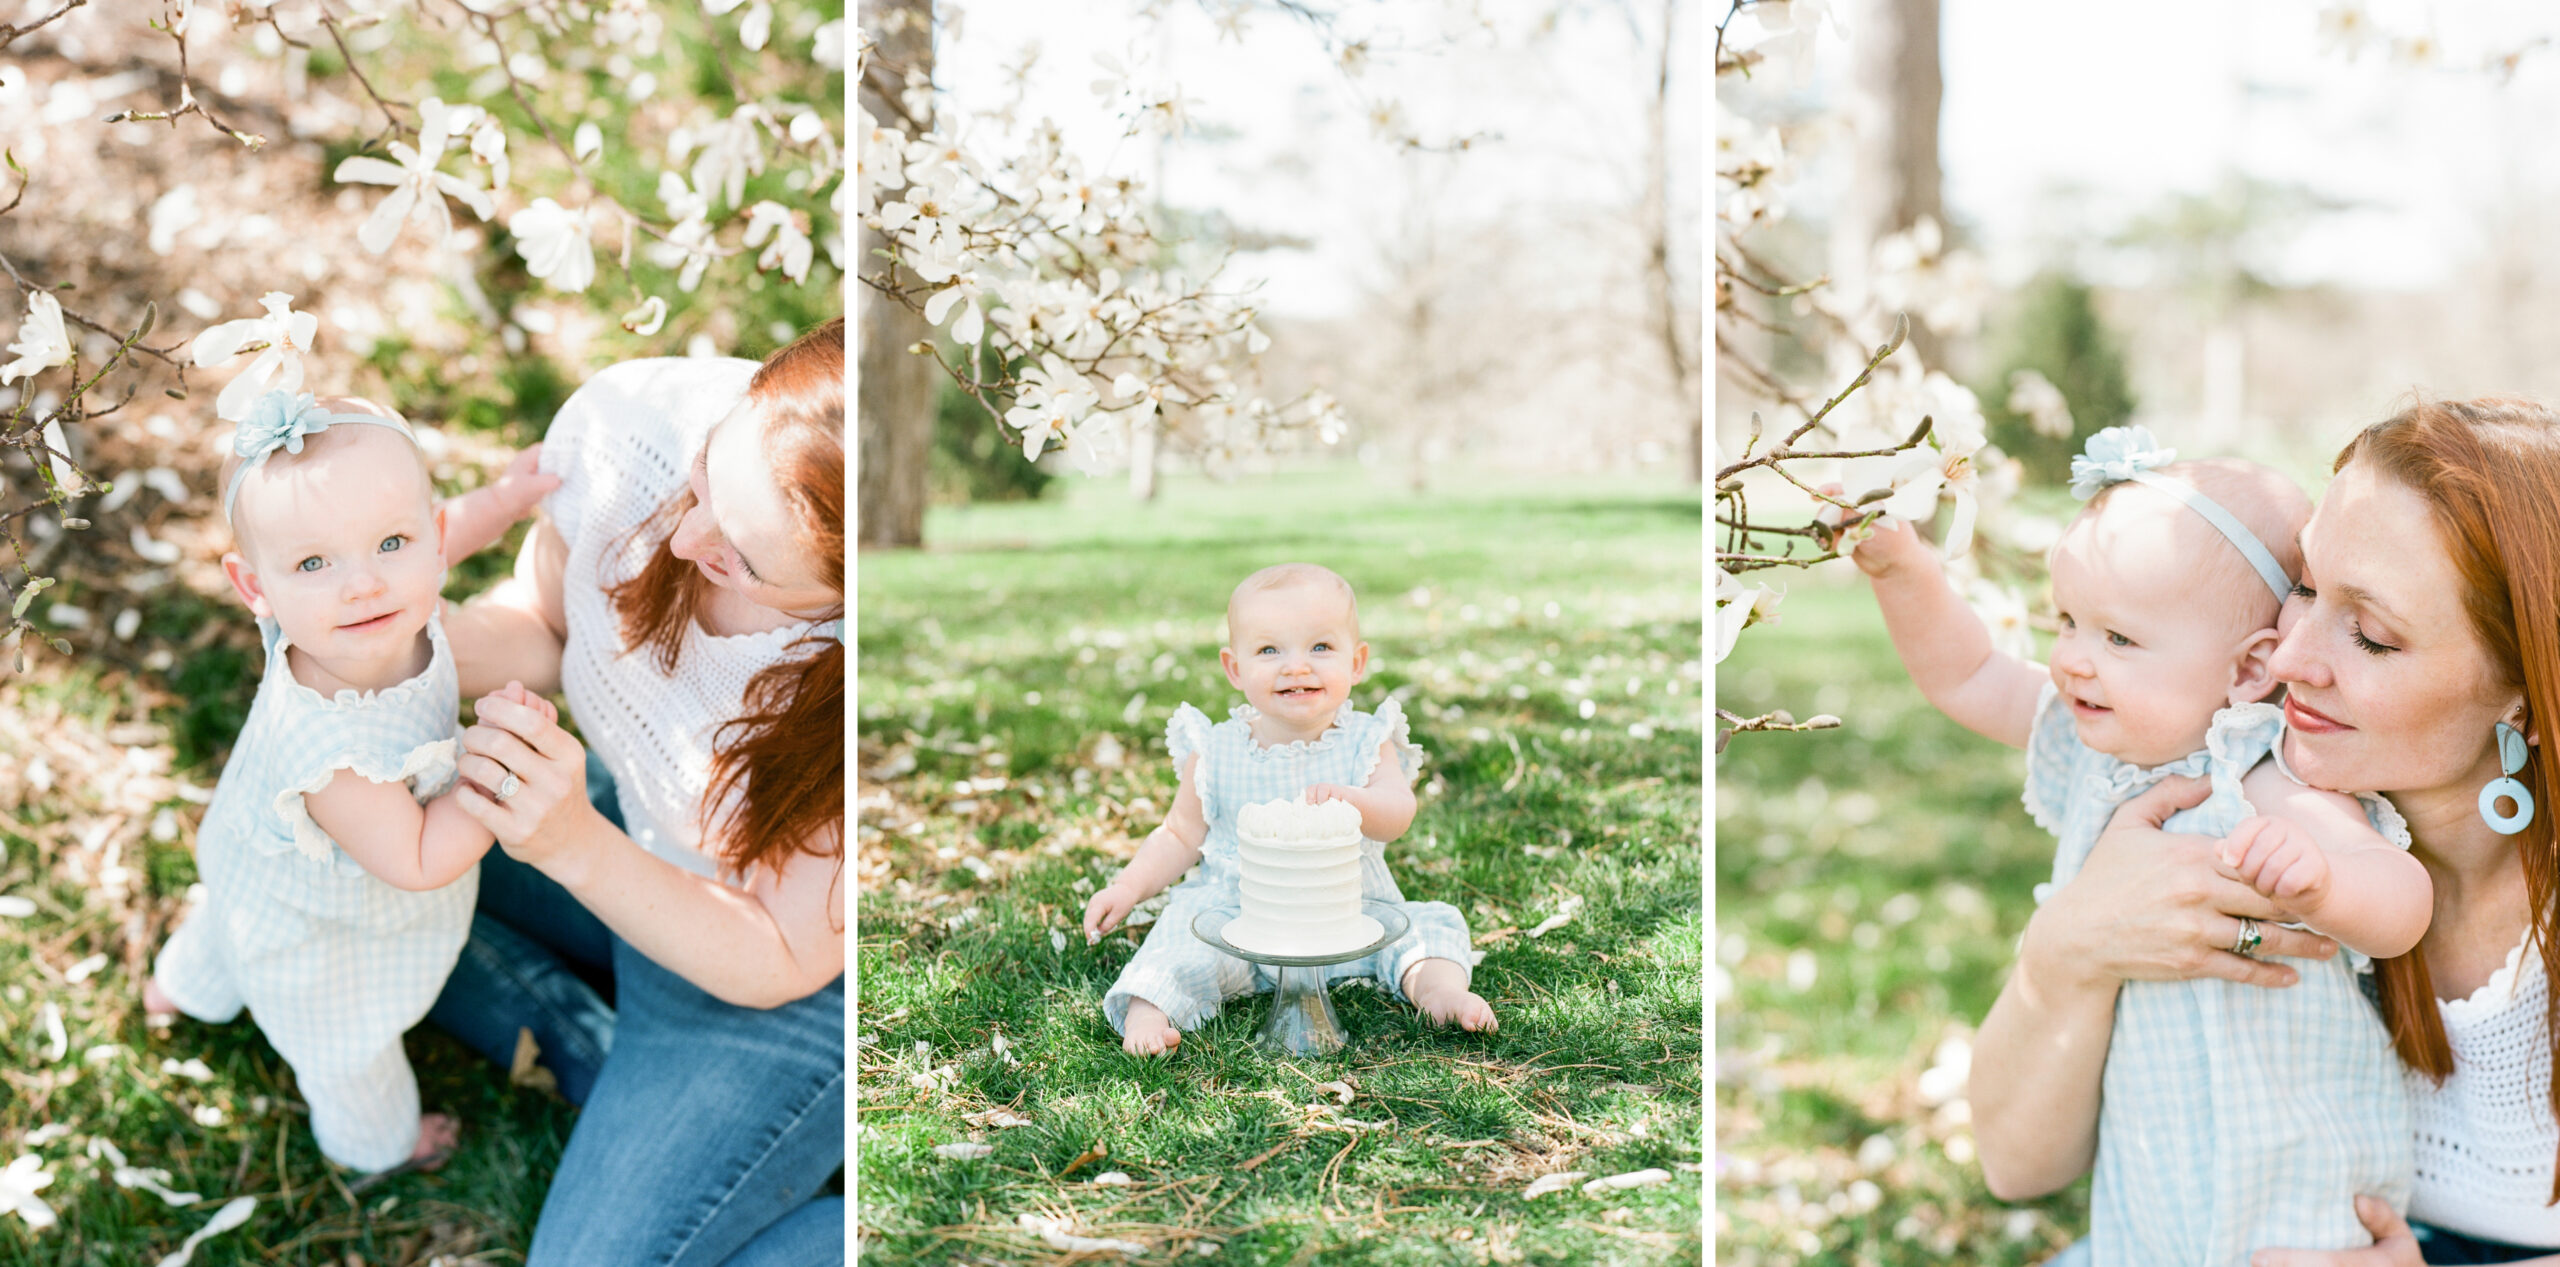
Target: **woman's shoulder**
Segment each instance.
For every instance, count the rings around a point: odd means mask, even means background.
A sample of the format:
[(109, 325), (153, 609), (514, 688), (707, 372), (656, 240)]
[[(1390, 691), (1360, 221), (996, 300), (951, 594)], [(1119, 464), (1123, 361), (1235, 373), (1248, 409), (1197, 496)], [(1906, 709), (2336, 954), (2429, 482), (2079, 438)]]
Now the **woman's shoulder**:
[(615, 499), (590, 497), (590, 490), (645, 486), (647, 498), (663, 497), (681, 477), (682, 464), (701, 435), (738, 403), (758, 363), (734, 358), (656, 358), (618, 363), (595, 373), (562, 403), (543, 437), (542, 471), (561, 477), (564, 484), (545, 501), (553, 520), (573, 529), (590, 509)]

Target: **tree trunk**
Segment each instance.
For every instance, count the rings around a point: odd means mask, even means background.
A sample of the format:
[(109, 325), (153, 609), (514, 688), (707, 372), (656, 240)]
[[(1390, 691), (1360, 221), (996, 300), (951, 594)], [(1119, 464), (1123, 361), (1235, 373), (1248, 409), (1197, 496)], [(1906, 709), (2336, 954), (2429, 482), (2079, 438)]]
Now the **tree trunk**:
[[(859, 356), (857, 483), (859, 513), (858, 544), (864, 547), (913, 547), (922, 544), (938, 376), (933, 360), (908, 349), (933, 337), (932, 329), (914, 312), (865, 284), (859, 287)], [(859, 7), (866, 33), (879, 51), (867, 64), (859, 89), (861, 107), (875, 119), (900, 126), (911, 137), (922, 133), (931, 120), (908, 116), (898, 96), (910, 69), (931, 75), (933, 60), (932, 0), (868, 0)], [(861, 270), (896, 281), (897, 269), (876, 253), (888, 248), (887, 239), (867, 228), (861, 230)]]
[(1682, 0), (1662, 0), (1655, 80), (1647, 106), (1646, 187), (1642, 217), (1646, 254), (1646, 270), (1657, 330), (1679, 409), (1687, 416), (1686, 475), (1692, 483), (1703, 481), (1704, 449), (1704, 413), (1694, 314), (1684, 321), (1671, 264), (1671, 226), (1674, 221), (1667, 126), (1676, 19)]
[[(1868, 265), (1874, 242), (1930, 216), (1944, 227), (1939, 154), (1939, 122), (1943, 83), (1940, 62), (1940, 0), (1861, 0), (1847, 17), (1853, 67), (1848, 114), (1853, 140), (1852, 177), (1831, 241), (1831, 283), (1850, 304), (1863, 304), (1868, 292)], [(1915, 322), (1908, 345), (1924, 365), (1938, 369), (1943, 345), (1935, 334)]]

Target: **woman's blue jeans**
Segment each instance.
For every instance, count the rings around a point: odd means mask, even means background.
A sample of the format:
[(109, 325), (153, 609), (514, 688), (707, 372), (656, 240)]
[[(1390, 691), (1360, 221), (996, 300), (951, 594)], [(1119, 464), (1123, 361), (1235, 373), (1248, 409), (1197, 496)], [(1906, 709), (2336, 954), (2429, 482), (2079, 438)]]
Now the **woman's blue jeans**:
[[(628, 946), (555, 882), (494, 848), (484, 860), (473, 933), (429, 1019), (503, 1067), (510, 1066), (520, 1030), (530, 1030), (564, 1097), (583, 1108), (544, 1202), (526, 1266), (798, 1267), (845, 1262), (844, 1199), (818, 1195), (844, 1163), (846, 1077), (843, 980), (782, 1008), (760, 1011), (718, 1001)], [(609, 777), (590, 754), (590, 794), (619, 827)]]

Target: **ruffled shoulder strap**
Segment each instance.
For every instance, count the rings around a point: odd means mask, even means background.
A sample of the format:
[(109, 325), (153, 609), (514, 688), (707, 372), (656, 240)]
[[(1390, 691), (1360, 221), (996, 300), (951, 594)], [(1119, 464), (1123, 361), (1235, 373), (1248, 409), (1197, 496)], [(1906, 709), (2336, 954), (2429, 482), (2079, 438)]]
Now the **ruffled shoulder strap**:
[(1212, 724), (1204, 712), (1188, 702), (1180, 703), (1167, 723), (1166, 736), (1167, 747), (1178, 779), (1182, 777), (1191, 757), (1200, 756), (1194, 791), (1206, 803), (1208, 774), (1211, 763), (1206, 757), (1212, 738)]
[(2072, 769), (2084, 747), (2078, 742), (2075, 724), (2057, 687), (2049, 680), (2041, 686), (2026, 748), (2026, 774), (2022, 799), (2025, 807), (2039, 827), (2058, 836), (2063, 830)]
[[(306, 797), (327, 787), (341, 769), (375, 783), (402, 783), (421, 796), (437, 794), (454, 781), (459, 753), (458, 740), (445, 738), (419, 745), (403, 753), (372, 752), (350, 749), (334, 753), (304, 777), (279, 789), (273, 798), (272, 811), (290, 830), (290, 848), (308, 858), (325, 864), (336, 860), (342, 873), (354, 865), (309, 814)], [(266, 852), (283, 853), (288, 842), (265, 836)]]
[(1393, 748), (1402, 775), (1408, 786), (1417, 779), (1427, 755), (1411, 738), (1409, 722), (1397, 698), (1390, 696), (1383, 700), (1375, 712), (1366, 716), (1365, 725), (1359, 732), (1361, 739), (1361, 753), (1358, 777), (1354, 781), (1354, 786), (1365, 786), (1374, 776), (1381, 746)]

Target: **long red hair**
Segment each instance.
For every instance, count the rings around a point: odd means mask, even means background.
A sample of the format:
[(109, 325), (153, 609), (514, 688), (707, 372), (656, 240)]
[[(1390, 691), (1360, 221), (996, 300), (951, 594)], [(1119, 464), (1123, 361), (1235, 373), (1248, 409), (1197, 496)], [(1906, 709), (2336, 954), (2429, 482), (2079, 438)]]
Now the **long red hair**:
[[(703, 804), (705, 844), (734, 875), (762, 865), (778, 868), (793, 853), (843, 858), (845, 645), (840, 637), (805, 639), (794, 647), (809, 653), (768, 666), (752, 678), (744, 694), (744, 713), (716, 729), (709, 786)], [(844, 320), (831, 319), (767, 359), (751, 379), (745, 394), (765, 428), (765, 450), (807, 544), (813, 549), (842, 611), (845, 562)], [(695, 503), (685, 488), (633, 530), (632, 540), (649, 542), (642, 567), (608, 590), (628, 653), (646, 653), (671, 672), (709, 584), (669, 547), (674, 528)], [(718, 823), (710, 817), (735, 797), (736, 809)]]
[[(2492, 397), (2458, 402), (2420, 402), (2365, 430), (2340, 453), (2334, 470), (2360, 459), (2428, 500), (2463, 587), (2468, 621), (2510, 687), (2521, 687), (2527, 705), (2526, 729), (2544, 738), (2560, 737), (2560, 416), (2530, 400)], [(2532, 936), (2553, 989), (2546, 994), (2546, 1041), (2560, 1048), (2560, 869), (2560, 782), (2544, 747), (2535, 747), (2518, 777), (2525, 781), (2541, 811), (2513, 840), (2526, 882)], [(2403, 1062), (2441, 1082), (2455, 1067), (2422, 948), (2378, 963), (2383, 1015)], [(2560, 1116), (2560, 1079), (2544, 1095)], [(2560, 1175), (2556, 1175), (2551, 1200), (2560, 1203)]]

